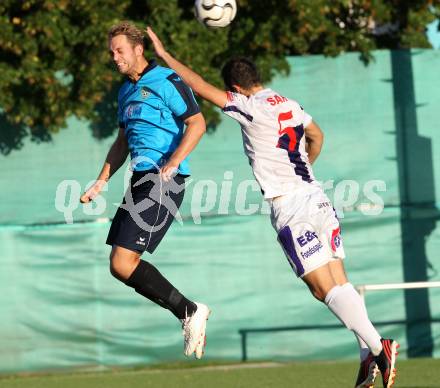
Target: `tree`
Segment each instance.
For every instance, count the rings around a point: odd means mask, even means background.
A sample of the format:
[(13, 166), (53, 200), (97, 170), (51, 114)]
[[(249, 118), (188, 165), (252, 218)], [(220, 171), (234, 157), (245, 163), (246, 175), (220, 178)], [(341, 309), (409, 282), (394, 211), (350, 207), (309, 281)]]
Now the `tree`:
[[(222, 63), (231, 55), (244, 55), (254, 58), (261, 70), (263, 80), (267, 82), (277, 73), (288, 73), (289, 69), (285, 57), (291, 55), (320, 54), (335, 56), (348, 51), (358, 51), (362, 60), (367, 63), (373, 58), (372, 51), (377, 48), (397, 48), (430, 47), (426, 34), (426, 25), (440, 16), (440, 0), (266, 0), (262, 1), (240, 0), (236, 20), (226, 29), (208, 30), (194, 19), (192, 0), (149, 1), (121, 0), (34, 0), (22, 1), (2, 0), (0, 7), (0, 100), (1, 114), (0, 151), (5, 154), (20, 147), (24, 137), (29, 136), (38, 141), (50, 140), (52, 135), (67, 125), (67, 119), (72, 116), (89, 121), (93, 136), (100, 138), (108, 136), (116, 129), (116, 92), (122, 78), (112, 68), (107, 51), (107, 30), (113, 24), (122, 19), (132, 20), (140, 26), (151, 24), (175, 55), (218, 86), (222, 85), (219, 74)], [(211, 128), (219, 122), (218, 112), (206, 103), (200, 102)]]

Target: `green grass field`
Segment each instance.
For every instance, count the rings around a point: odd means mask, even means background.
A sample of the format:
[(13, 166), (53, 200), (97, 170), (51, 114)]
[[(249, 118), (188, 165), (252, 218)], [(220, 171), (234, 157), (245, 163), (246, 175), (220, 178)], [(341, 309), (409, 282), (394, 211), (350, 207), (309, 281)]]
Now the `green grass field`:
[[(271, 387), (316, 388), (333, 387), (342, 388), (354, 386), (354, 379), (357, 372), (357, 363), (353, 362), (266, 363), (232, 364), (205, 363), (190, 363), (165, 365), (142, 369), (118, 370), (106, 372), (94, 373), (59, 374), (27, 376), (14, 376), (0, 377), (0, 388), (141, 388), (177, 388), (181, 387), (202, 388), (230, 387), (234, 388), (249, 387), (256, 388)], [(440, 360), (425, 359), (401, 360), (398, 364), (398, 374), (394, 387), (401, 388), (440, 388)], [(375, 387), (382, 387), (380, 375)]]

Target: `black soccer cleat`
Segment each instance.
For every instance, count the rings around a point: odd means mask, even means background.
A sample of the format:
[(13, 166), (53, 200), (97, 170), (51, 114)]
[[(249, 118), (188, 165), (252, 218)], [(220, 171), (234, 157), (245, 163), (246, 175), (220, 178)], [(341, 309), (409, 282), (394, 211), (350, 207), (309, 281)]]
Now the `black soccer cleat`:
[(382, 375), (383, 385), (384, 388), (390, 388), (394, 383), (396, 375), (396, 367), (395, 369), (396, 358), (398, 354), (397, 350), (400, 346), (397, 342), (392, 339), (381, 339), (381, 341), (383, 348), (380, 354), (374, 358), (379, 369)]
[(355, 388), (369, 388), (373, 387), (376, 378), (379, 372), (379, 369), (373, 355), (370, 351), (367, 358), (360, 363), (360, 367), (356, 383)]

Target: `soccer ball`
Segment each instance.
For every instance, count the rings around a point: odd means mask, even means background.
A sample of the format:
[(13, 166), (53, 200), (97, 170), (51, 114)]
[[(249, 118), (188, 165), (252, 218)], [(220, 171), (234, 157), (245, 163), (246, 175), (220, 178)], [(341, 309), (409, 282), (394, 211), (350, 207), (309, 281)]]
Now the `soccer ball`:
[(236, 15), (237, 7), (235, 0), (195, 0), (195, 14), (197, 19), (203, 24), (209, 27), (224, 27), (230, 24)]

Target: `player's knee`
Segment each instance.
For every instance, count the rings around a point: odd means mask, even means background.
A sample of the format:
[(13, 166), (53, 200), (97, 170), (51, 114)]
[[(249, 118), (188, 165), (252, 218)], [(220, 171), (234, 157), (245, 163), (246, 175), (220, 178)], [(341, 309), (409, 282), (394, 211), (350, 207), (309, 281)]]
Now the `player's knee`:
[(311, 290), (312, 294), (318, 301), (323, 302), (324, 302), (326, 295), (326, 294), (323, 290), (319, 289), (315, 289)]
[(326, 295), (326, 294), (325, 290), (320, 287), (315, 286), (308, 284), (311, 293), (318, 301), (323, 302), (324, 302)]
[(139, 255), (135, 253), (127, 252), (122, 252), (114, 248), (110, 256), (110, 272), (113, 276), (119, 280), (124, 281), (128, 279), (135, 269), (139, 263), (140, 259)]
[(123, 281), (124, 280), (121, 275), (121, 269), (114, 259), (110, 258), (110, 262), (109, 269), (112, 276), (121, 281)]

